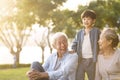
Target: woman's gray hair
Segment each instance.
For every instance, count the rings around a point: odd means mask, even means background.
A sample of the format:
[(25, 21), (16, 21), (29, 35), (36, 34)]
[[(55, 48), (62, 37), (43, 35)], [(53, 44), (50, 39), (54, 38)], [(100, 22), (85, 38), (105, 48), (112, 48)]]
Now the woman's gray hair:
[(62, 32), (58, 32), (54, 34), (51, 38), (51, 46), (54, 48), (56, 48), (56, 42), (59, 37), (64, 36), (66, 39), (68, 43), (68, 38), (66, 34)]
[(107, 40), (112, 40), (112, 44), (111, 42), (113, 48), (116, 48), (119, 42), (119, 39), (117, 33), (115, 32), (116, 31), (110, 28), (106, 28), (108, 29), (104, 30), (104, 35)]

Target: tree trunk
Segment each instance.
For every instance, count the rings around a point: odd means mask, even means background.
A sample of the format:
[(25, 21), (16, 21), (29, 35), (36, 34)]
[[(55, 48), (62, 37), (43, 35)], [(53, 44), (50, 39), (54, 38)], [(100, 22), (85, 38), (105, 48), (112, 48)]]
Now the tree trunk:
[(50, 48), (50, 53), (52, 53), (52, 47), (51, 46), (49, 36), (50, 38), (50, 29), (48, 28), (47, 40), (49, 48)]
[(19, 53), (15, 53), (17, 54), (14, 54), (14, 59), (13, 68), (14, 68), (18, 67), (19, 63)]
[(42, 63), (44, 63), (44, 47), (42, 48), (41, 46), (42, 52)]

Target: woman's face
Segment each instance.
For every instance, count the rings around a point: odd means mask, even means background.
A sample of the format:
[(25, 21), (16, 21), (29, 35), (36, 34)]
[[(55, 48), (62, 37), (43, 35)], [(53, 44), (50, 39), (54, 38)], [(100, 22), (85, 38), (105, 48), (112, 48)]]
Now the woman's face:
[(63, 54), (67, 51), (68, 45), (67, 39), (63, 36), (60, 36), (56, 41), (56, 49), (59, 54)]
[(99, 41), (98, 40), (100, 50), (104, 51), (105, 50), (110, 47), (110, 43), (111, 45), (110, 41), (105, 38), (105, 34), (103, 33), (101, 33)]

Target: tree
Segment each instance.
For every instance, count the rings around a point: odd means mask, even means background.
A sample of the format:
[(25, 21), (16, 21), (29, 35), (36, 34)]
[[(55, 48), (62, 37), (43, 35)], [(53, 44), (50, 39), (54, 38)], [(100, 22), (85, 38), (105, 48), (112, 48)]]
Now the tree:
[[(19, 55), (21, 51), (23, 46), (25, 45), (27, 37), (28, 37), (28, 34), (30, 34), (31, 28), (32, 25), (36, 23), (44, 26), (48, 26), (47, 22), (49, 22), (51, 17), (51, 13), (53, 13), (56, 9), (62, 5), (62, 3), (66, 1), (67, 0), (13, 0), (9, 7), (6, 8), (6, 12), (8, 12), (9, 14), (2, 16), (2, 20), (0, 19), (1, 26), (0, 28), (1, 32), (0, 37), (2, 41), (5, 45), (15, 57), (15, 64), (19, 64)], [(29, 33), (27, 34), (24, 32), (27, 30), (29, 29)], [(41, 47), (43, 50), (44, 45), (42, 45)], [(11, 3), (11, 1), (8, 2)], [(48, 36), (50, 34), (49, 32)], [(11, 14), (9, 13), (11, 12)]]
[(69, 11), (67, 8), (66, 10), (62, 10), (61, 12), (61, 10), (57, 10), (53, 13), (51, 18), (53, 23), (53, 26), (56, 26), (53, 28), (53, 32), (63, 32), (67, 34), (69, 38), (72, 38), (75, 34), (76, 30), (76, 26), (78, 26), (79, 22), (77, 22), (76, 17), (77, 19), (76, 14), (74, 11)]
[[(44, 61), (44, 54), (45, 48), (47, 45), (47, 39), (48, 29), (44, 27), (39, 27), (38, 23), (37, 25), (33, 26), (33, 28), (32, 32), (33, 32), (32, 36), (34, 39), (34, 43), (35, 41), (36, 45), (40, 47), (42, 51), (42, 64)], [(41, 37), (38, 37), (39, 36)]]
[(41, 24), (39, 25), (47, 26), (46, 21), (50, 20), (51, 16), (51, 12), (52, 14), (58, 7), (62, 5), (62, 3), (66, 1), (67, 0), (17, 0), (16, 2), (16, 6), (18, 10), (17, 13), (18, 14), (14, 17), (16, 18), (15, 20), (18, 24), (22, 23), (23, 24), (30, 25), (36, 23)]
[(100, 27), (101, 28), (103, 28), (107, 23), (110, 27), (115, 28), (115, 27), (118, 28), (116, 27), (117, 23), (118, 20), (120, 16), (119, 12), (120, 14), (120, 9), (119, 11), (120, 6), (117, 5), (120, 5), (120, 1), (118, 0), (108, 0), (110, 1), (106, 0), (107, 1), (96, 0), (98, 1), (94, 1), (89, 4), (88, 8), (95, 10), (97, 13), (97, 18), (98, 16), (96, 25)]
[(24, 46), (26, 42), (28, 37), (29, 37), (29, 32), (27, 35), (26, 30), (27, 30), (29, 29), (25, 29), (19, 30), (14, 23), (11, 23), (11, 24), (7, 22), (3, 22), (5, 23), (1, 24), (0, 31), (0, 38), (2, 42), (5, 46), (6, 47), (10, 50), (10, 52), (14, 57), (14, 62), (13, 67), (17, 67), (18, 64), (19, 66), (19, 56), (23, 46)]
[(48, 28), (48, 33), (46, 38), (44, 35), (44, 33), (41, 37), (44, 39), (37, 41), (35, 41), (38, 46), (41, 47), (42, 51), (42, 60), (44, 63), (44, 54), (43, 56), (44, 49), (46, 45), (46, 43), (45, 39), (47, 39), (47, 42), (49, 46), (51, 51), (52, 51), (52, 50), (49, 39), (50, 32), (49, 29), (49, 24), (51, 23), (49, 23), (51, 20), (52, 13), (54, 13), (57, 9), (57, 8), (61, 6), (63, 2), (67, 1), (65, 0), (17, 0), (16, 3), (17, 12), (15, 16), (14, 17), (14, 22), (19, 26), (17, 27), (21, 26), (20, 27), (24, 25), (26, 26), (30, 26), (36, 23), (40, 25), (41, 26), (47, 26)]
[[(97, 20), (96, 21), (95, 26), (99, 27), (101, 30), (107, 23), (110, 27), (115, 28), (119, 28), (117, 29), (119, 33), (120, 32), (119, 27), (120, 27), (119, 23), (120, 13), (119, 15), (120, 11), (120, 6), (117, 5), (120, 5), (120, 1), (118, 0), (95, 0), (91, 1), (88, 5), (82, 6), (84, 5), (80, 5), (78, 6), (78, 10), (76, 12), (72, 11), (70, 12), (68, 9), (69, 14), (63, 13), (63, 12), (59, 14), (64, 14), (60, 16), (64, 16), (62, 18), (62, 20), (59, 20), (62, 24), (63, 25), (66, 27), (66, 23), (69, 21), (70, 17), (72, 18), (72, 22), (71, 21), (69, 25), (70, 25), (69, 28), (73, 30), (73, 33), (71, 30), (70, 32), (72, 32), (71, 34), (72, 34), (78, 30), (83, 27), (82, 25), (80, 16), (83, 11), (87, 9), (92, 9), (96, 12), (97, 16)], [(70, 34), (69, 31), (68, 30), (69, 30), (67, 27), (66, 31), (67, 30), (69, 34)], [(70, 24), (72, 23), (74, 23), (75, 24)], [(59, 18), (58, 16), (58, 18), (57, 21)], [(63, 21), (65, 22), (62, 22)], [(71, 26), (73, 27), (70, 27)]]

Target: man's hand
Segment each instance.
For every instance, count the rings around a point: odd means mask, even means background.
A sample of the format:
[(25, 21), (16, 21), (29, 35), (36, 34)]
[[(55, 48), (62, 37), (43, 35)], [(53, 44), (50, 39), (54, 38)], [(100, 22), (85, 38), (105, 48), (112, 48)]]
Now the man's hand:
[(26, 74), (30, 80), (33, 80), (45, 78), (49, 78), (48, 73), (44, 72), (40, 72), (36, 70), (31, 70), (26, 73)]
[(42, 72), (40, 72), (36, 70), (31, 70), (26, 73), (26, 74), (30, 80), (34, 80), (42, 78)]

